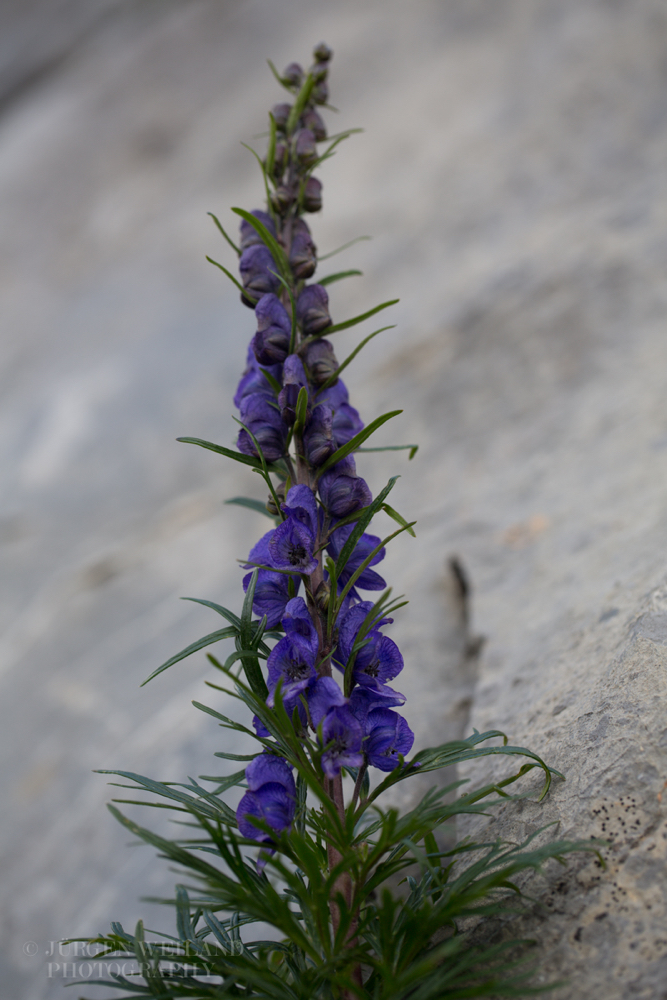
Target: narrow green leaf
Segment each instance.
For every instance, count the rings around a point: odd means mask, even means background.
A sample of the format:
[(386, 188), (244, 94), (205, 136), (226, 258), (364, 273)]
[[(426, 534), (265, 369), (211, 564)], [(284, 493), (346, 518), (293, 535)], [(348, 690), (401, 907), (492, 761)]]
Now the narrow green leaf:
[(308, 390), (306, 386), (302, 386), (299, 392), (295, 409), (296, 416), (294, 426), (294, 435), (301, 434), (306, 423), (308, 400)]
[(349, 579), (341, 592), (338, 602), (340, 608), (345, 597), (354, 586), (361, 575), (371, 564), (372, 560), (380, 551), (384, 547), (392, 540), (404, 531), (408, 530), (417, 522), (412, 522), (385, 537), (371, 552)]
[(266, 504), (259, 500), (246, 497), (234, 497), (224, 501), (225, 504), (230, 505), (236, 505), (250, 509), (254, 511), (265, 515), (275, 522), (277, 518), (269, 512), (266, 507)]
[(374, 420), (348, 442), (335, 451), (318, 470), (318, 478), (326, 471), (356, 449), (361, 443), (369, 437), (381, 426), (390, 419), (397, 415), (401, 414), (403, 410), (395, 410), (382, 415)]
[(269, 178), (273, 178), (273, 174), (275, 161), (276, 141), (276, 123), (273, 114), (269, 111), (270, 127), (270, 133), (266, 159), (266, 172)]
[(281, 384), (277, 380), (268, 370), (259, 366), (261, 371), (271, 387), (275, 394), (278, 395), (282, 388)]
[(286, 132), (289, 137), (294, 130), (311, 96), (315, 81), (312, 75), (308, 73), (297, 95), (289, 115), (286, 126)]
[(412, 537), (416, 537), (415, 533), (405, 518), (404, 518), (395, 510), (387, 504), (383, 504), (382, 509), (394, 520), (405, 528)]
[(247, 761), (254, 760), (257, 754), (248, 754), (242, 755), (223, 752), (215, 752), (214, 756), (226, 759), (238, 761)]
[(411, 452), (408, 457), (411, 461), (417, 452), (419, 447), (417, 444), (406, 444), (408, 445), (376, 447), (360, 448), (356, 450), (363, 453), (408, 450)]
[(208, 212), (207, 214), (212, 218), (219, 231), (238, 256), (241, 256), (241, 250), (232, 240), (226, 232), (215, 214)]
[(330, 258), (337, 254), (362, 241), (372, 240), (372, 236), (364, 235), (356, 238), (331, 251), (326, 254), (318, 256), (318, 261), (320, 262)]
[(362, 276), (363, 272), (357, 269), (353, 269), (334, 273), (333, 273), (322, 278), (317, 278), (317, 283), (322, 286), (326, 286), (350, 276)]
[(194, 602), (210, 608), (215, 611), (237, 628), (237, 632), (240, 627), (240, 620), (238, 616), (228, 609), (214, 602), (203, 599), (199, 599), (188, 597), (183, 597), (182, 600)]
[(285, 82), (278, 72), (275, 66), (270, 59), (267, 59), (267, 62), (275, 78), (280, 85), (289, 92), (293, 94), (293, 88)]
[[(255, 638), (253, 634), (252, 615), (252, 608), (259, 570), (255, 569), (250, 580), (242, 608), (240, 634), (237, 640), (241, 650), (247, 650), (253, 647)], [(257, 656), (251, 656), (243, 655), (241, 660), (246, 677), (251, 688), (256, 695), (264, 700), (268, 697), (268, 689), (263, 677)]]
[(255, 149), (246, 143), (241, 142), (241, 145), (249, 151), (255, 158), (259, 166), (262, 176), (265, 189), (266, 199), (268, 210), (275, 223), (275, 213), (272, 207), (271, 200), (271, 193), (269, 187), (269, 178), (268, 180), (265, 164)]
[(206, 258), (209, 262), (221, 270), (234, 284), (244, 297), (248, 299), (248, 301), (255, 303), (257, 301), (251, 294), (247, 292), (239, 282), (224, 266), (207, 255)]
[(323, 391), (331, 385), (335, 383), (341, 373), (352, 361), (366, 344), (381, 332), (395, 328), (395, 324), (378, 329), (362, 340), (352, 352), (322, 385), (318, 390), (318, 394)]
[[(379, 312), (399, 302), (399, 299), (387, 301), (366, 312), (341, 323), (335, 324), (322, 331), (321, 336), (328, 336), (332, 333), (347, 329), (364, 321)], [(319, 336), (312, 339), (319, 339)]]
[(151, 680), (171, 666), (207, 646), (217, 642), (223, 639), (235, 637), (237, 634), (237, 629), (232, 626), (211, 633), (198, 640), (173, 656), (154, 671), (140, 686), (143, 687)]
[[(247, 455), (201, 439), (190, 437), (180, 437), (175, 440), (184, 443), (191, 443), (249, 466), (258, 470), (262, 470), (262, 463), (259, 458)], [(267, 465), (268, 471), (280, 474), (283, 474), (283, 468), (273, 463)]]
[(235, 207), (231, 210), (242, 218), (252, 226), (270, 251), (280, 271), (283, 278), (288, 281), (291, 275), (289, 263), (284, 250), (260, 220), (250, 213), (238, 207)]

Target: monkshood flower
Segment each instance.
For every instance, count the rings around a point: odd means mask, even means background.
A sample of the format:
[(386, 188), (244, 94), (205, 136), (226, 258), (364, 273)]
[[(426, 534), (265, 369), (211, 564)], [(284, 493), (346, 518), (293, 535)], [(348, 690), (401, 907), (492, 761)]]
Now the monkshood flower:
[[(342, 589), (347, 583), (351, 577), (380, 542), (380, 537), (364, 533), (359, 540), (352, 554), (338, 580), (338, 588)], [(359, 599), (357, 588), (364, 590), (383, 590), (386, 586), (385, 580), (370, 567), (377, 564), (384, 558), (385, 549), (381, 548), (360, 575), (350, 593), (354, 598)], [(327, 551), (336, 562), (344, 545), (355, 525), (345, 525), (332, 531), (327, 547)]]
[[(289, 636), (284, 636), (271, 651), (267, 662), (269, 691), (271, 696), (280, 682), (281, 694), (286, 711), (291, 714), (299, 695), (305, 690), (311, 680), (316, 680), (315, 660), (317, 649), (313, 652), (296, 642)], [(273, 700), (270, 696), (268, 703), (273, 707)]]
[(326, 290), (323, 285), (316, 284), (304, 287), (297, 300), (296, 308), (297, 314), (297, 321), (304, 335), (308, 336), (320, 333), (332, 324), (328, 306), (329, 302)]
[(306, 182), (304, 190), (303, 201), (303, 206), (305, 211), (312, 213), (320, 211), (322, 207), (322, 184), (316, 177), (310, 177)]
[(308, 461), (313, 466), (317, 467), (323, 464), (336, 450), (337, 446), (333, 434), (333, 411), (329, 406), (321, 404), (313, 408), (310, 420), (305, 429), (303, 436), (303, 441)]
[(246, 770), (246, 779), (249, 789), (239, 803), (236, 814), (239, 830), (243, 836), (261, 843), (272, 843), (272, 838), (269, 833), (253, 825), (251, 817), (262, 820), (274, 831), (279, 832), (290, 827), (294, 817), (296, 808), (296, 789), (291, 769), (285, 760), (266, 753), (255, 758)]
[[(240, 416), (242, 422), (255, 437), (267, 461), (273, 462), (279, 459), (284, 453), (286, 441), (287, 428), (282, 418), (274, 397), (269, 399), (263, 391), (246, 395), (241, 399)], [(249, 433), (242, 427), (237, 440), (237, 447), (243, 454), (258, 456), (257, 449)]]
[(273, 106), (271, 113), (276, 124), (276, 127), (279, 132), (284, 132), (292, 109), (292, 105), (288, 103), (280, 103)]
[(414, 742), (414, 735), (404, 718), (397, 713), (387, 708), (376, 708), (369, 712), (365, 719), (363, 749), (368, 763), (383, 771), (390, 771), (400, 764), (399, 755), (405, 757), (410, 751)]
[(256, 304), (265, 294), (277, 292), (280, 288), (280, 280), (276, 277), (277, 267), (269, 249), (262, 244), (253, 244), (242, 252), (239, 262), (239, 266), (244, 290), (247, 294), (242, 295), (242, 302), (254, 309)]
[(293, 226), (289, 262), (296, 280), (304, 280), (312, 276), (315, 271), (317, 263), (316, 254), (317, 250), (310, 234), (307, 224), (302, 219), (297, 219)]
[(307, 345), (304, 358), (305, 365), (308, 370), (310, 380), (314, 386), (321, 386), (338, 370), (338, 363), (334, 353), (333, 347), (328, 340), (320, 338)]
[(300, 596), (288, 601), (282, 620), (282, 624), (286, 634), (294, 646), (300, 649), (306, 657), (311, 658), (314, 663), (317, 656), (319, 645), (319, 639), (317, 631), (305, 602)]
[(291, 321), (285, 308), (275, 294), (267, 293), (259, 300), (255, 308), (258, 327), (252, 342), (253, 350), (258, 363), (267, 366), (282, 363), (288, 355), (291, 335)]
[(311, 131), (316, 142), (325, 140), (327, 136), (327, 132), (325, 124), (321, 116), (313, 107), (305, 111), (301, 117), (301, 121), (305, 127)]
[(356, 409), (349, 404), (349, 396), (348, 391), (342, 379), (338, 379), (336, 383), (317, 395), (317, 402), (328, 406), (333, 411), (332, 428), (332, 433), (337, 447), (341, 447), (353, 438), (364, 426)]
[(339, 775), (343, 767), (359, 767), (364, 761), (362, 750), (363, 729), (347, 705), (332, 707), (323, 718), (321, 724), (321, 744), (324, 748), (322, 759), (322, 768), (327, 777), (331, 779)]
[(251, 341), (248, 350), (246, 368), (241, 378), (233, 400), (236, 407), (240, 409), (243, 397), (257, 393), (263, 393), (269, 398), (275, 398), (274, 392), (264, 373), (265, 369), (279, 383), (282, 379), (282, 366), (278, 364), (263, 367), (257, 362)]
[[(289, 581), (291, 581), (295, 594), (298, 590), (301, 582), (300, 576), (292, 576), (267, 569), (259, 569), (252, 608), (259, 617), (267, 616), (267, 627), (271, 629), (279, 625), (290, 599), (289, 590)], [(254, 567), (270, 565), (269, 543), (274, 533), (271, 529), (251, 548), (245, 568), (252, 570), (243, 579), (244, 593), (248, 589)]]
[[(296, 418), (296, 405), (300, 389), (308, 386), (308, 379), (302, 361), (298, 355), (292, 354), (285, 359), (282, 381), (283, 387), (278, 396), (278, 401), (283, 419), (288, 426), (292, 426)], [(310, 419), (310, 410), (308, 410), (306, 419)]]
[[(249, 247), (255, 245), (259, 246), (263, 245), (262, 239), (252, 225), (244, 219), (240, 225), (240, 248), (242, 252)], [(271, 234), (272, 236), (276, 237), (276, 231), (274, 223), (269, 213), (261, 210), (253, 210), (251, 214), (260, 221)]]
[(354, 511), (371, 504), (372, 495), (365, 481), (356, 474), (356, 465), (353, 457), (349, 455), (324, 473), (320, 478), (318, 484), (318, 489), (323, 505), (329, 514), (336, 518), (343, 518)]

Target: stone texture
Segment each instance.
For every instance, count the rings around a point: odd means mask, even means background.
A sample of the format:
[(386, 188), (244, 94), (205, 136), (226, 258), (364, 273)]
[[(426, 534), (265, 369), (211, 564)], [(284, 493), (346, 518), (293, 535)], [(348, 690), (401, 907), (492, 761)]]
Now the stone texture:
[[(438, 742), (471, 727), (501, 729), (567, 774), (544, 804), (512, 804), (488, 822), (502, 836), (519, 837), (555, 819), (563, 836), (612, 838), (606, 873), (585, 859), (545, 876), (538, 893), (554, 915), (532, 914), (520, 928), (546, 945), (545, 977), (571, 977), (556, 1000), (664, 1000), (667, 977), (665, 846), (667, 577), (664, 550), (667, 509), (666, 308), (667, 12), (659, 0), (430, 0), (413, 7), (396, 1), (162, 2), (106, 4), (102, 20), (83, 22), (72, 1), (70, 28), (52, 60), (51, 7), (26, 3), (12, 18), (39, 17), (40, 30), (15, 61), (0, 120), (0, 199), (3, 317), (0, 448), (5, 474), (0, 499), (2, 667), (3, 819), (2, 981), (9, 996), (59, 996), (63, 978), (48, 978), (48, 941), (148, 915), (153, 925), (167, 918), (136, 896), (167, 892), (172, 878), (147, 850), (131, 850), (102, 807), (109, 790), (93, 767), (120, 767), (171, 779), (211, 771), (211, 754), (225, 739), (188, 702), (207, 699), (203, 656), (139, 690), (137, 685), (161, 660), (213, 626), (207, 612), (176, 601), (184, 593), (239, 604), (235, 556), (243, 556), (265, 523), (251, 512), (219, 506), (223, 498), (255, 489), (254, 477), (172, 441), (180, 433), (231, 441), (230, 398), (252, 330), (252, 317), (203, 256), (227, 259), (206, 210), (232, 224), (228, 204), (259, 205), (259, 181), (239, 143), (265, 128), (264, 109), (279, 97), (263, 59), (286, 65), (324, 37), (336, 52), (331, 84), (341, 126), (365, 126), (323, 170), (325, 210), (312, 229), (322, 252), (366, 231), (375, 237), (344, 256), (366, 276), (331, 288), (332, 310), (340, 320), (397, 294), (396, 327), (364, 350), (348, 385), (366, 420), (400, 402), (406, 414), (383, 430), (383, 441), (419, 441), (419, 456), (364, 455), (363, 473), (374, 489), (400, 470), (392, 504), (418, 521), (418, 540), (401, 539), (386, 559), (386, 576), (412, 600), (392, 632), (406, 656), (405, 686), (420, 742)], [(472, 583), (471, 613), (446, 560), (457, 555)], [(336, 335), (340, 357), (357, 341), (352, 331)], [(497, 772), (483, 764), (469, 774), (475, 782)], [(478, 632), (486, 637), (480, 658), (471, 646)]]

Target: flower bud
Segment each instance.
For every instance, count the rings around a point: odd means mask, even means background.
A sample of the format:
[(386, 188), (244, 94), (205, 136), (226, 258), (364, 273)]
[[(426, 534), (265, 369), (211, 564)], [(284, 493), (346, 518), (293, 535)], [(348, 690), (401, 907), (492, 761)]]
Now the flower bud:
[(273, 175), (277, 181), (283, 176), (285, 170), (287, 155), (287, 147), (283, 142), (278, 142), (275, 147), (275, 151), (273, 169)]
[(304, 127), (310, 130), (313, 134), (316, 142), (322, 141), (326, 139), (327, 135), (325, 123), (317, 111), (313, 108), (309, 108), (302, 114), (301, 121)]
[[(277, 508), (272, 494), (270, 494), (267, 500), (266, 507), (267, 512), (274, 516), (278, 516), (279, 512), (278, 508)], [(275, 488), (275, 493), (280, 504), (284, 503), (285, 499), (285, 482), (283, 481), (278, 484)]]
[(316, 63), (309, 69), (309, 74), (313, 77), (316, 83), (326, 79), (328, 72), (328, 62)]
[(284, 132), (292, 109), (292, 105), (285, 103), (280, 103), (273, 106), (271, 113), (275, 121), (276, 127), (278, 131)]
[(328, 47), (325, 42), (321, 42), (313, 49), (313, 57), (318, 62), (325, 62), (330, 61), (333, 57), (333, 50)]
[(294, 62), (289, 64), (285, 69), (282, 76), (282, 81), (287, 85), (291, 87), (297, 88), (301, 86), (304, 74), (303, 69), (299, 64)]
[(322, 206), (322, 183), (316, 178), (311, 176), (306, 182), (304, 190), (303, 201), (304, 210), (308, 212), (316, 212), (321, 210)]
[(333, 414), (331, 408), (325, 405), (318, 405), (313, 409), (311, 419), (306, 428), (303, 438), (307, 459), (311, 465), (316, 466), (322, 465), (336, 450), (336, 445), (333, 438), (332, 423)]
[(321, 581), (315, 593), (315, 602), (318, 608), (323, 612), (327, 613), (330, 601), (330, 585), (325, 581)]
[(271, 365), (283, 362), (288, 355), (291, 333), (291, 321), (284, 307), (275, 294), (266, 294), (258, 301), (255, 312), (258, 323), (258, 328), (252, 343), (254, 353), (258, 362), (263, 365)]
[(332, 321), (328, 309), (328, 295), (324, 286), (313, 284), (303, 289), (297, 301), (297, 320), (305, 336), (313, 335), (321, 332), (331, 325)]
[(312, 98), (315, 104), (326, 104), (329, 96), (329, 88), (326, 80), (322, 80), (314, 86), (312, 93)]
[(296, 134), (295, 147), (295, 151), (296, 157), (299, 163), (304, 166), (311, 166), (317, 159), (317, 149), (313, 132), (308, 128), (303, 128)]
[[(302, 361), (295, 353), (286, 358), (283, 371), (283, 387), (280, 392), (278, 398), (282, 418), (289, 426), (293, 426), (296, 418), (296, 407), (299, 393), (301, 388), (307, 386), (307, 376)], [(309, 419), (311, 410), (307, 408), (307, 414)]]
[(274, 209), (280, 213), (284, 213), (292, 203), (294, 199), (294, 194), (291, 188), (285, 185), (280, 185), (275, 191), (271, 193), (271, 202)]
[(312, 240), (307, 224), (302, 219), (296, 219), (293, 225), (289, 260), (294, 276), (297, 280), (304, 280), (312, 276), (317, 266), (316, 248)]
[[(246, 248), (242, 253), (239, 265), (244, 291), (248, 293), (247, 297), (243, 294), (242, 301), (253, 309), (260, 299), (267, 294), (276, 292), (280, 288), (280, 283), (275, 273), (278, 269), (268, 248), (263, 245), (254, 244)], [(275, 361), (260, 362), (272, 365)]]
[(324, 339), (319, 339), (307, 345), (304, 362), (309, 372), (311, 382), (316, 386), (320, 386), (330, 378), (338, 369), (338, 363), (331, 343)]
[[(240, 225), (240, 248), (242, 252), (249, 247), (263, 244), (262, 239), (250, 223), (243, 219)], [(261, 222), (275, 238), (276, 235), (275, 226), (271, 217), (267, 212), (260, 210), (254, 210), (250, 213)]]

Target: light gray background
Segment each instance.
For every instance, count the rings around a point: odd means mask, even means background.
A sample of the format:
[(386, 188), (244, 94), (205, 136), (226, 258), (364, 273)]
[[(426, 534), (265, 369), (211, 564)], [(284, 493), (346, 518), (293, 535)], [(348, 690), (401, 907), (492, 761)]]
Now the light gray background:
[[(106, 929), (111, 919), (170, 927), (170, 916), (136, 898), (169, 890), (173, 879), (148, 848), (133, 848), (103, 807), (111, 792), (93, 767), (126, 768), (170, 780), (217, 770), (212, 753), (231, 742), (190, 700), (223, 701), (203, 685), (211, 676), (202, 653), (140, 690), (138, 683), (168, 655), (218, 624), (213, 614), (178, 601), (185, 594), (239, 606), (241, 577), (235, 563), (267, 525), (258, 514), (221, 506), (224, 497), (261, 490), (255, 476), (173, 439), (187, 433), (227, 443), (234, 438), (231, 398), (254, 325), (228, 282), (204, 261), (205, 253), (234, 264), (205, 211), (234, 224), (228, 205), (260, 206), (261, 182), (250, 155), (239, 144), (265, 128), (267, 108), (281, 96), (264, 62), (305, 61), (322, 38), (333, 47), (331, 129), (365, 127), (322, 171), (326, 207), (312, 228), (323, 253), (361, 233), (374, 236), (335, 260), (366, 274), (330, 290), (336, 321), (400, 295), (391, 320), (399, 325), (367, 347), (347, 382), (365, 420), (400, 404), (406, 413), (381, 431), (382, 441), (419, 441), (418, 458), (367, 456), (358, 464), (375, 491), (398, 470), (393, 505), (418, 521), (418, 541), (402, 537), (384, 563), (388, 580), (412, 600), (392, 631), (407, 659), (401, 687), (410, 697), (408, 715), (422, 745), (476, 728), (500, 727), (568, 774), (546, 804), (507, 808), (491, 829), (518, 838), (553, 818), (562, 836), (613, 836), (607, 874), (584, 861), (540, 884), (553, 918), (535, 915), (523, 929), (549, 950), (545, 975), (572, 977), (556, 999), (664, 1000), (667, 980), (665, 917), (665, 647), (667, 643), (667, 425), (665, 308), (667, 304), (667, 10), (661, 0), (314, 0), (5, 0), (0, 11), (0, 214), (2, 319), (0, 683), (2, 687), (2, 997), (40, 1000), (61, 995), (64, 979), (47, 977), (49, 941)], [(473, 585), (471, 622), (445, 563), (458, 554)], [(359, 334), (337, 334), (338, 357), (348, 354)], [(478, 632), (487, 638), (479, 660), (470, 648)]]

